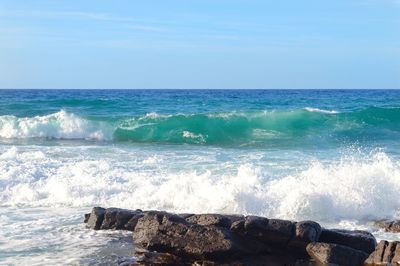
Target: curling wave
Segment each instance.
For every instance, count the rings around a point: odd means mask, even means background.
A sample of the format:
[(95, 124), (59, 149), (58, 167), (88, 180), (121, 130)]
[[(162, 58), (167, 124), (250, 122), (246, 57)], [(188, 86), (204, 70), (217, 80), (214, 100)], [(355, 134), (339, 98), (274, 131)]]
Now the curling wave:
[(278, 141), (303, 141), (311, 136), (325, 137), (334, 140), (360, 140), (370, 138), (373, 131), (374, 137), (383, 137), (387, 134), (400, 134), (400, 108), (383, 108), (371, 107), (366, 109), (357, 111), (340, 113), (333, 110), (324, 110), (313, 108), (289, 111), (263, 111), (253, 112), (203, 113), (166, 115), (154, 113), (134, 117), (102, 118), (81, 117), (63, 110), (50, 115), (30, 117), (0, 116), (0, 138), (9, 139), (43, 138), (54, 139), (77, 139), (143, 142), (183, 143), (198, 144), (234, 144), (267, 143)]

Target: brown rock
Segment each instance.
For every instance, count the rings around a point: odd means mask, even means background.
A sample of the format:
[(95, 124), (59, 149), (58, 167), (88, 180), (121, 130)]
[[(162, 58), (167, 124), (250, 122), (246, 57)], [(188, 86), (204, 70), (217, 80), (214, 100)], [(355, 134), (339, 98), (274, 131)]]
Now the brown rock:
[(370, 255), (366, 260), (364, 265), (368, 266), (389, 265), (400, 265), (400, 242), (396, 241), (392, 242), (385, 241), (384, 240), (380, 241), (374, 252), (370, 254)]
[(363, 265), (364, 262), (368, 255), (364, 252), (347, 247), (341, 245), (315, 242), (307, 245), (306, 249), (311, 258), (313, 258), (318, 264), (323, 265), (354, 266)]
[(391, 232), (396, 233), (400, 232), (400, 220), (380, 220), (374, 222), (374, 225), (380, 228), (382, 228), (387, 232)]

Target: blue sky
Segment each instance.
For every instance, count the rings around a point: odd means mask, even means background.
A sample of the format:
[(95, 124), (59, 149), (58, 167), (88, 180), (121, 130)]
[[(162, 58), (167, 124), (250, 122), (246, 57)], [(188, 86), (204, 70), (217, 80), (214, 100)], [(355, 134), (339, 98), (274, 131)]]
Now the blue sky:
[(147, 1), (121, 0), (37, 0), (33, 1), (13, 0), (0, 0), (0, 88), (400, 88), (400, 0), (365, 0), (299, 1), (215, 0), (181, 1), (171, 0)]

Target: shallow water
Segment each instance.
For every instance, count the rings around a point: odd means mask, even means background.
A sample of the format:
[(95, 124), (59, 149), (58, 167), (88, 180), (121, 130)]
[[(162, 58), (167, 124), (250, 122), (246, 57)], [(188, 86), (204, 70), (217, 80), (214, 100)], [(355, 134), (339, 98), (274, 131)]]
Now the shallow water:
[(121, 232), (96, 232), (86, 229), (82, 223), (84, 213), (89, 212), (92, 206), (156, 209), (180, 212), (214, 212), (252, 214), (294, 220), (313, 219), (326, 226), (370, 230), (379, 238), (399, 239), (397, 235), (377, 231), (371, 225), (370, 220), (399, 217), (400, 201), (397, 195), (400, 188), (400, 91), (139, 91), (10, 91), (0, 91), (0, 264), (21, 264), (28, 260), (33, 265), (52, 264), (90, 264), (114, 262), (120, 257), (131, 256), (132, 246), (130, 234)]

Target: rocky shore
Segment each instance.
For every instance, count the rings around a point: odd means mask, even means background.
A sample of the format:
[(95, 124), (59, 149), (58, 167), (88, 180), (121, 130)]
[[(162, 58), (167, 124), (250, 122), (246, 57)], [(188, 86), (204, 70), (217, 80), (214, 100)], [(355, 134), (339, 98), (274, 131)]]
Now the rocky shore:
[[(121, 265), (273, 265), (293, 265), (297, 266), (314, 265), (341, 265), (345, 266), (370, 265), (400, 265), (400, 242), (381, 241), (378, 245), (374, 236), (367, 231), (329, 229), (323, 228), (317, 223), (313, 221), (292, 221), (253, 216), (210, 214), (176, 214), (159, 211), (149, 211), (94, 207), (91, 213), (85, 215), (85, 223), (94, 230), (125, 230), (132, 231), (135, 248), (135, 261), (121, 261)], [(395, 221), (381, 222), (376, 224), (391, 229)]]

